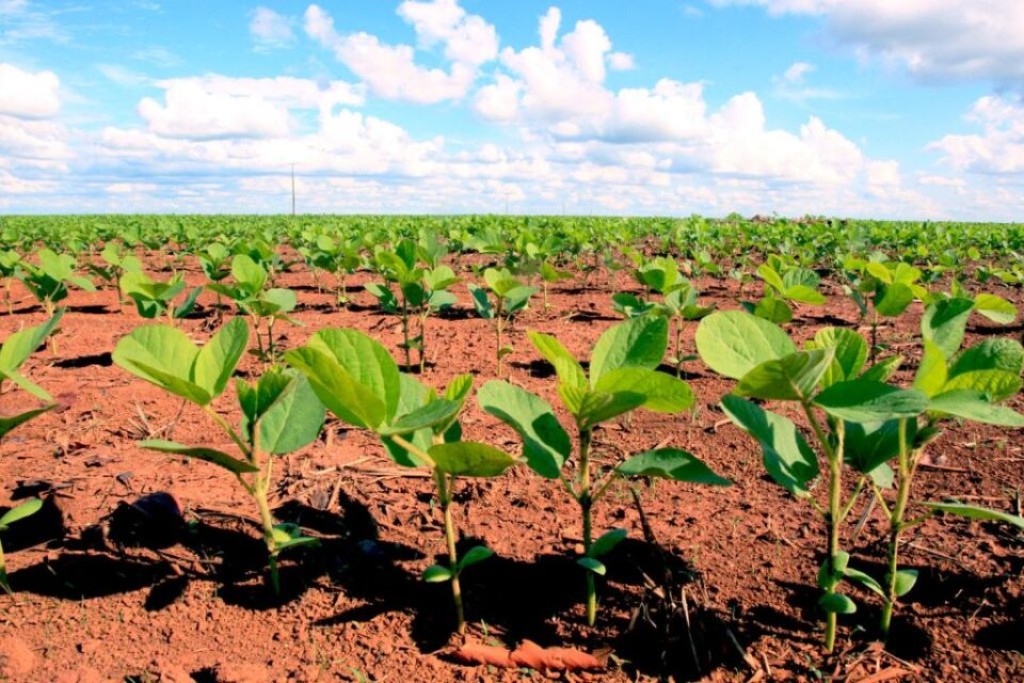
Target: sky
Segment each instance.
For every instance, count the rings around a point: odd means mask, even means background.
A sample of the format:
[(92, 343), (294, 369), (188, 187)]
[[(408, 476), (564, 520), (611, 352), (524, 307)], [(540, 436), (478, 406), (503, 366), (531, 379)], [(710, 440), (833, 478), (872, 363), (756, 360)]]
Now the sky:
[(1024, 3), (1019, 0), (566, 0), (347, 0), (243, 2), (232, 0), (0, 0), (0, 213), (286, 213), (291, 210), (293, 169), (297, 210), (304, 213), (487, 213), (597, 215), (820, 215), (882, 219), (1024, 221)]

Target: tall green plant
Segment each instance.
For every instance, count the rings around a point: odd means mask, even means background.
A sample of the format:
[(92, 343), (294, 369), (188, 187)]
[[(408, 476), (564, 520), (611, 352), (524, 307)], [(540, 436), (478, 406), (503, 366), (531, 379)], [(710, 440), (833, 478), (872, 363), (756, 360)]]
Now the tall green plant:
[(324, 419), (324, 409), (302, 374), (273, 367), (253, 382), (237, 379), (235, 385), (240, 412), (239, 424), (235, 428), (213, 407), (213, 403), (224, 391), (248, 343), (248, 329), (244, 320), (236, 318), (225, 325), (200, 349), (182, 331), (165, 324), (149, 325), (137, 328), (119, 341), (113, 353), (114, 362), (127, 371), (201, 408), (235, 445), (237, 453), (233, 454), (207, 446), (191, 446), (167, 440), (145, 440), (140, 445), (149, 449), (210, 462), (233, 475), (257, 506), (268, 556), (271, 585), (276, 594), (280, 592), (277, 558), (283, 550), (315, 542), (312, 538), (303, 536), (294, 524), (275, 524), (267, 496), (273, 481), (274, 457), (290, 453), (312, 442), (319, 435)]
[(528, 338), (541, 355), (554, 366), (558, 379), (558, 394), (575, 423), (576, 443), (576, 471), (567, 471), (566, 465), (574, 453), (570, 436), (560, 424), (551, 406), (537, 395), (504, 381), (488, 381), (477, 394), (481, 407), (513, 428), (523, 440), (523, 454), (530, 468), (545, 478), (558, 479), (580, 509), (585, 555), (577, 561), (586, 571), (586, 611), (588, 624), (595, 624), (597, 609), (595, 575), (604, 575), (606, 570), (601, 558), (626, 536), (623, 530), (615, 529), (593, 538), (592, 507), (605, 496), (613, 483), (622, 478), (635, 476), (654, 477), (716, 485), (729, 484), (690, 453), (676, 448), (661, 448), (633, 455), (606, 471), (599, 471), (592, 459), (593, 432), (599, 424), (641, 408), (663, 413), (675, 413), (690, 407), (695, 399), (688, 384), (675, 377), (656, 371), (667, 347), (668, 326), (665, 318), (640, 318), (610, 327), (600, 338), (592, 351), (588, 373), (556, 337), (531, 331)]

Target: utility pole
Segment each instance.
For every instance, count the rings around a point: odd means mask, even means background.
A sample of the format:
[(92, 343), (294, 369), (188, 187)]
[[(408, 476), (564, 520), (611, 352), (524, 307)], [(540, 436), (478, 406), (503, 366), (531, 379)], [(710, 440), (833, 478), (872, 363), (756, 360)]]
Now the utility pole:
[(296, 213), (296, 206), (295, 183), (295, 165), (293, 162), (291, 165), (291, 211), (293, 217)]

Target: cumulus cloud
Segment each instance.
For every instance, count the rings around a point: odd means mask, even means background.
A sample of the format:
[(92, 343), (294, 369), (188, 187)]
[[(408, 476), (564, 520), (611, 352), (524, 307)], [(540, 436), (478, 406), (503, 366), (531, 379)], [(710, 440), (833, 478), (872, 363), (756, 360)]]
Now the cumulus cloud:
[(292, 26), (293, 21), (269, 8), (261, 6), (254, 10), (251, 16), (249, 27), (250, 34), (259, 48), (267, 49), (287, 47), (295, 42), (295, 35)]
[(0, 63), (0, 113), (20, 118), (48, 118), (57, 114), (61, 107), (59, 79), (55, 73), (47, 70), (36, 72), (25, 71), (9, 63)]
[(948, 135), (930, 144), (928, 149), (943, 153), (942, 162), (956, 169), (988, 174), (1005, 174), (1024, 173), (1024, 101), (996, 95), (979, 98), (965, 117), (967, 121), (980, 127), (982, 132), (968, 135)]
[(464, 98), (476, 79), (480, 65), (493, 59), (497, 52), (498, 40), (495, 28), (476, 15), (469, 15), (453, 0), (435, 0), (431, 2), (405, 2), (399, 8), (399, 14), (413, 25), (422, 46), (427, 47), (443, 44), (445, 58), (451, 62), (448, 70), (421, 66), (416, 61), (416, 51), (411, 45), (390, 45), (365, 32), (342, 34), (335, 29), (333, 17), (317, 5), (310, 5), (304, 15), (304, 31), (312, 38), (328, 49), (379, 97), (420, 104), (429, 104)]

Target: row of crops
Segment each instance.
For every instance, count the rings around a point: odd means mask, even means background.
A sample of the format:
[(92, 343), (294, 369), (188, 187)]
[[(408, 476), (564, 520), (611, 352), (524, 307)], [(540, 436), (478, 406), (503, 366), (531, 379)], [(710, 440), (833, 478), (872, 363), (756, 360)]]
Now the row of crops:
[[(1021, 391), (1024, 347), (1011, 336), (992, 334), (965, 348), (969, 322), (1009, 326), (1018, 316), (1008, 294), (1024, 283), (1023, 226), (800, 220), (465, 217), (5, 217), (0, 224), (0, 269), (8, 315), (13, 312), (15, 287), (23, 287), (46, 313), (46, 323), (7, 333), (0, 355), (0, 391), (10, 385), (37, 398), (37, 406), (0, 418), (0, 436), (55, 407), (51, 394), (21, 371), (39, 346), (58, 343), (63, 303), (73, 289), (109, 289), (120, 305), (132, 304), (141, 322), (113, 348), (113, 361), (130, 374), (202, 410), (233, 445), (232, 451), (151, 438), (141, 446), (211, 463), (236, 480), (258, 513), (268, 558), (268, 586), (280, 592), (279, 556), (316, 542), (297, 525), (276, 522), (267, 495), (274, 487), (274, 461), (317, 440), (329, 415), (349, 427), (376, 435), (396, 465), (428, 471), (443, 520), (447, 561), (426, 568), (424, 581), (449, 584), (457, 629), (465, 630), (461, 574), (494, 554), (485, 544), (459, 549), (455, 492), (463, 478), (491, 478), (518, 466), (557, 483), (578, 510), (584, 550), (577, 559), (586, 592), (586, 620), (593, 626), (598, 610), (596, 578), (608, 572), (604, 559), (626, 536), (625, 529), (595, 530), (592, 513), (615, 484), (653, 478), (712, 486), (731, 484), (691, 453), (678, 447), (655, 447), (599, 466), (590, 456), (595, 428), (642, 410), (674, 415), (690, 410), (697, 400), (684, 373), (699, 366), (732, 382), (719, 407), (760, 448), (766, 473), (817, 521), (823, 559), (817, 577), (826, 651), (834, 649), (840, 616), (856, 612), (853, 584), (874, 594), (882, 607), (877, 633), (885, 639), (900, 600), (914, 588), (918, 572), (900, 566), (901, 541), (909, 531), (937, 514), (955, 514), (1024, 528), (1024, 519), (1010, 511), (915, 497), (914, 475), (942, 432), (965, 421), (1019, 429), (1024, 417), (1006, 404)], [(526, 333), (531, 349), (512, 349), (507, 328), (529, 308), (548, 308), (548, 289), (569, 281), (583, 288), (596, 272), (623, 283), (607, 304), (623, 320), (604, 331), (586, 359), (575, 357), (555, 334)], [(318, 328), (302, 346), (280, 347), (279, 326), (293, 324), (300, 293), (279, 284), (283, 274), (304, 268), (340, 309), (359, 298), (400, 321), (402, 340), (395, 349), (356, 329)], [(428, 367), (447, 312), (460, 305), (492, 324), (493, 378), (476, 388), (471, 374), (432, 386)], [(887, 562), (883, 573), (868, 574), (843, 545), (856, 505), (872, 498), (886, 525)], [(535, 354), (552, 367), (558, 406), (505, 378), (504, 360), (512, 353)], [(522, 445), (516, 453), (464, 438), (460, 418), (473, 403), (515, 433)], [(790, 326), (806, 310), (843, 299), (854, 303), (863, 327), (825, 326), (796, 341)], [(921, 313), (913, 350), (892, 354), (881, 322), (907, 315)], [(215, 331), (200, 345), (183, 330), (181, 323), (214, 296)], [(734, 282), (736, 306), (707, 305), (699, 287)], [(28, 523), (41, 502), (30, 499), (0, 516), (0, 533), (14, 523)], [(236, 378), (238, 363), (247, 352), (260, 358), (260, 371)], [(235, 420), (225, 418), (221, 398), (233, 384)], [(695, 326), (695, 349), (683, 344), (685, 327)], [(0, 586), (9, 589), (0, 548)]]

